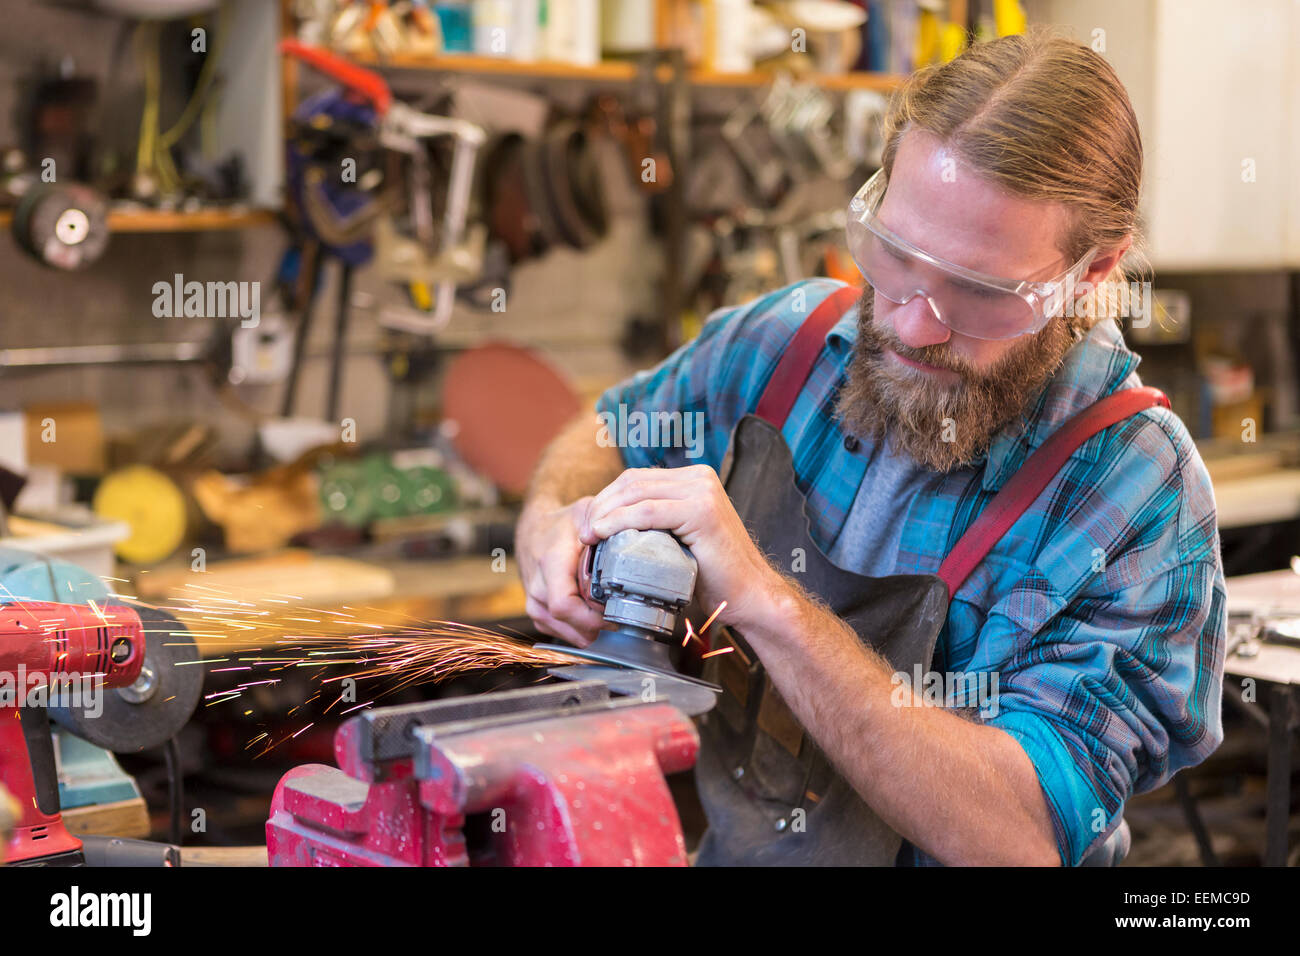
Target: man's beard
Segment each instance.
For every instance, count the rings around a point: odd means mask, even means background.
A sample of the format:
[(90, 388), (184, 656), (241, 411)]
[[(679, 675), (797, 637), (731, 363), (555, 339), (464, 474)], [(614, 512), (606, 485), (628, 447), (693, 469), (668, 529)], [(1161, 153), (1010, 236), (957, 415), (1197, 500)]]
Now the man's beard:
[[(1059, 317), (1015, 347), (987, 370), (978, 369), (952, 351), (949, 343), (913, 348), (900, 343), (892, 329), (873, 322), (873, 289), (866, 287), (860, 300), (857, 344), (837, 404), (837, 415), (850, 433), (877, 440), (887, 435), (894, 448), (935, 471), (946, 472), (972, 463), (987, 451), (992, 439), (1000, 430), (1023, 415), (1031, 401), (1058, 369), (1065, 355), (1081, 336)], [(963, 379), (957, 384), (940, 383), (927, 373), (901, 365), (886, 354), (887, 349), (914, 361), (954, 371)]]

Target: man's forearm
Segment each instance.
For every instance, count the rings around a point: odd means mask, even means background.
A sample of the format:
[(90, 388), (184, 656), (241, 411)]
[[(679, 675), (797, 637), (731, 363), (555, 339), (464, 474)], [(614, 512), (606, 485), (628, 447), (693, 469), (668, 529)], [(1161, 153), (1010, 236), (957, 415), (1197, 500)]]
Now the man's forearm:
[(1059, 864), (1059, 857), (1048, 809), (1033, 766), (1026, 753), (1009, 734), (916, 699), (915, 706), (894, 706), (890, 665), (863, 644), (847, 624), (783, 580), (772, 589), (778, 596), (760, 620), (741, 628), (793, 712), (856, 791), (880, 817), (917, 846), (945, 864)]
[(536, 469), (526, 497), (526, 508), (535, 504), (545, 507), (560, 507), (588, 495), (594, 495), (616, 478), (625, 468), (619, 448), (602, 446), (598, 441), (601, 425), (593, 410), (587, 410), (564, 429), (547, 447)]

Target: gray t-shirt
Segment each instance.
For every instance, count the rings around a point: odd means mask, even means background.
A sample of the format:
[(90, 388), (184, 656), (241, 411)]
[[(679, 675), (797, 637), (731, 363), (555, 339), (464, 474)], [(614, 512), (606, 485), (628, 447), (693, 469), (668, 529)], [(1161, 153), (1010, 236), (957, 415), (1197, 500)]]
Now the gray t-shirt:
[(907, 456), (895, 453), (886, 440), (862, 445), (857, 453), (867, 457), (867, 467), (852, 506), (840, 534), (827, 557), (840, 568), (862, 575), (879, 577), (894, 574), (909, 503), (927, 478), (926, 470)]

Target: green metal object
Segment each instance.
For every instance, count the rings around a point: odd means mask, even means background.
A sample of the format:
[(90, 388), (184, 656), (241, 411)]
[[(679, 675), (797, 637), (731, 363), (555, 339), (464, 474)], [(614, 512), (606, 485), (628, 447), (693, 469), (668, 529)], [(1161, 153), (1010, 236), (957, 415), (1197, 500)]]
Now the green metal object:
[(320, 474), (320, 504), (327, 523), (341, 524), (353, 527), (362, 527), (370, 521), (372, 514), (371, 491), (367, 481), (367, 473), (361, 465), (353, 462), (341, 462), (325, 467)]
[(421, 466), (406, 470), (403, 475), (408, 486), (407, 496), (408, 514), (436, 514), (454, 510), (458, 505), (457, 489), (454, 481), (448, 473), (439, 469)]
[(374, 520), (443, 513), (457, 508), (458, 498), (455, 481), (448, 473), (438, 468), (419, 466), (403, 469), (397, 468), (386, 454), (372, 454), (359, 461), (337, 462), (324, 466), (320, 472), (320, 502), (327, 522), (362, 528)]

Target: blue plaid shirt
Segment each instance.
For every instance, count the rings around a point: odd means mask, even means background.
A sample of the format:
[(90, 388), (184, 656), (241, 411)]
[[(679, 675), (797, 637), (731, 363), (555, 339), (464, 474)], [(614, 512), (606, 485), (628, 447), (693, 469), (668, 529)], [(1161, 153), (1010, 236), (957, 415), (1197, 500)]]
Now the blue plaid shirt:
[[(1222, 740), (1221, 697), (1225, 639), (1225, 596), (1212, 489), (1206, 470), (1182, 422), (1166, 409), (1154, 408), (1109, 427), (1087, 441), (955, 594), (938, 643), (934, 671), (997, 674), (997, 712), (982, 719), (1015, 737), (1032, 760), (1051, 812), (1062, 864), (1075, 865), (1117, 826), (1129, 795), (1155, 788), (1211, 753)], [(631, 440), (621, 450), (627, 467), (721, 465), (733, 426), (754, 407), (798, 325), (840, 282), (816, 278), (710, 316), (699, 336), (658, 365), (605, 392), (597, 409), (614, 416), (640, 411), (702, 414), (703, 442), (696, 447), (646, 447)], [(898, 503), (907, 513), (895, 573), (932, 573), (1000, 487), (1066, 418), (1115, 390), (1139, 385), (1136, 355), (1126, 347), (1114, 323), (1096, 324), (1029, 408), (1025, 418), (996, 435), (987, 454), (972, 466), (946, 474), (927, 472), (913, 500)], [(856, 306), (838, 321), (782, 432), (792, 451), (798, 486), (810, 501), (814, 538), (825, 553), (833, 550), (864, 475), (868, 448), (848, 449), (833, 410), (856, 337)]]

